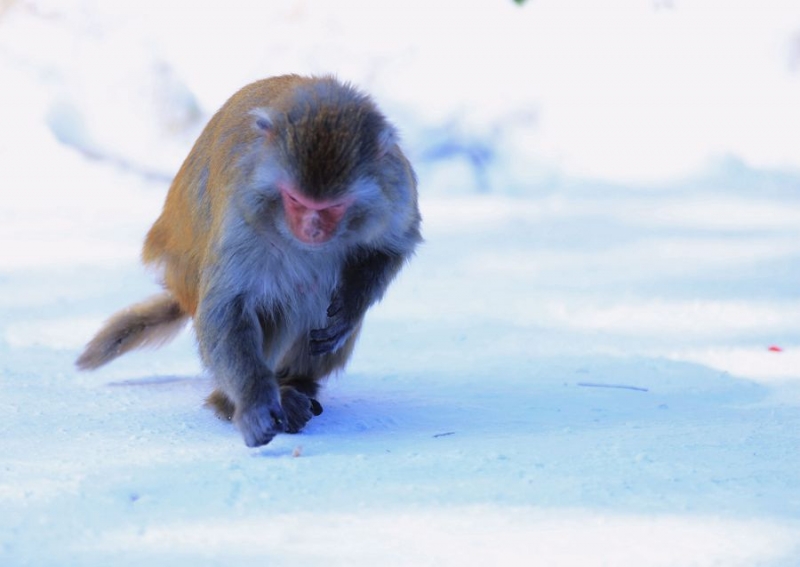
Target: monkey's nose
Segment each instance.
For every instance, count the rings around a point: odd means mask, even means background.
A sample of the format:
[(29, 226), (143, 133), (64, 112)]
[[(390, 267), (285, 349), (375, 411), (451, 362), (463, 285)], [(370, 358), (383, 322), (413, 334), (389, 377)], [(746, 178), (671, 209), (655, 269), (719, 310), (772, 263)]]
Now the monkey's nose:
[(320, 244), (326, 242), (330, 236), (326, 230), (319, 215), (315, 212), (305, 217), (301, 233), (301, 240), (310, 244)]

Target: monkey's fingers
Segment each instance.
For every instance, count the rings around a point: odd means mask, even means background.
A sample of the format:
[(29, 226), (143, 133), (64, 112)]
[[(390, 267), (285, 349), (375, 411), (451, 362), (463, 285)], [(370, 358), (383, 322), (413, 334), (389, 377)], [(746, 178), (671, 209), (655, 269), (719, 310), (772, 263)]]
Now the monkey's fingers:
[(341, 320), (336, 320), (326, 328), (313, 330), (310, 333), (310, 353), (315, 356), (335, 351), (342, 346), (352, 331), (352, 326), (347, 321)]
[(238, 416), (237, 423), (243, 436), (245, 443), (248, 447), (255, 447), (268, 444), (277, 434), (286, 431), (287, 419), (285, 414), (280, 406), (271, 408), (264, 405), (257, 405), (250, 408)]
[(330, 318), (334, 317), (341, 312), (344, 306), (344, 302), (342, 298), (337, 296), (332, 299), (330, 304), (327, 310), (327, 316)]

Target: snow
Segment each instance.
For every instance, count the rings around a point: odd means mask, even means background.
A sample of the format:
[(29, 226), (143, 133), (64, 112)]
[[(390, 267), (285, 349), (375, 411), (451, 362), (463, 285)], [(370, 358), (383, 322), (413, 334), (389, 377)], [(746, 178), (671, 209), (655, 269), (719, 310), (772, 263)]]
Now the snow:
[[(800, 4), (793, 1), (748, 2), (529, 0), (521, 9), (512, 2), (362, 3), (215, 1), (183, 3), (22, 0), (0, 4), (0, 486), (0, 565), (313, 565), (792, 566), (800, 564), (800, 191)], [(156, 279), (137, 264), (141, 239), (161, 208), (168, 183), (210, 113), (249, 80), (285, 72), (336, 73), (371, 92), (399, 127), (420, 176), (425, 245), (371, 314), (349, 369), (328, 382), (320, 398), (325, 410), (300, 435), (281, 435), (259, 450), (245, 447), (237, 431), (201, 406), (212, 385), (199, 363), (190, 330), (162, 349), (131, 354), (94, 373), (78, 373), (72, 365), (77, 353), (108, 315), (157, 291)]]

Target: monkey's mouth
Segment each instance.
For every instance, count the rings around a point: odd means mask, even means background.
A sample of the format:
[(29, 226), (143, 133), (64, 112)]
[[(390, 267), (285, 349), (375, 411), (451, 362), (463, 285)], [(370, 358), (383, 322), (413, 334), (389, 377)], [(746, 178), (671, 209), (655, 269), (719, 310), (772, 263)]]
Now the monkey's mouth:
[(295, 223), (290, 223), (290, 228), (292, 233), (301, 243), (313, 246), (318, 246), (326, 243), (332, 239), (336, 231), (336, 223), (327, 223), (318, 215), (309, 215)]
[(331, 240), (332, 236), (333, 235), (322, 230), (311, 230), (295, 235), (302, 243), (313, 246), (317, 246), (325, 243)]

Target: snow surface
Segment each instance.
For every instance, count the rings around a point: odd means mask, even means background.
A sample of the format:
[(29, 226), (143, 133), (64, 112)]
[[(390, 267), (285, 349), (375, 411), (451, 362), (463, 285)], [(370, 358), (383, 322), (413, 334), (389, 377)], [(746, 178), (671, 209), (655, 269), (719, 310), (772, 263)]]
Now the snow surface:
[[(797, 2), (531, 0), (522, 8), (508, 2), (199, 2), (22, 0), (0, 3), (0, 514), (0, 566), (297, 565), (797, 566), (800, 562), (800, 7)], [(141, 239), (161, 207), (168, 183), (206, 119), (235, 90), (252, 79), (287, 72), (333, 72), (372, 92), (398, 125), (420, 174), (426, 243), (369, 319), (349, 370), (329, 381), (321, 397), (325, 411), (299, 435), (281, 435), (266, 447), (248, 450), (232, 426), (201, 407), (212, 383), (199, 364), (190, 331), (159, 351), (132, 354), (95, 373), (77, 373), (71, 365), (81, 347), (109, 314), (156, 291), (158, 285), (137, 263)]]

